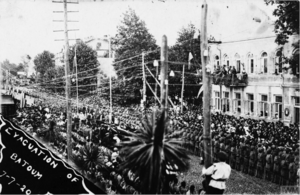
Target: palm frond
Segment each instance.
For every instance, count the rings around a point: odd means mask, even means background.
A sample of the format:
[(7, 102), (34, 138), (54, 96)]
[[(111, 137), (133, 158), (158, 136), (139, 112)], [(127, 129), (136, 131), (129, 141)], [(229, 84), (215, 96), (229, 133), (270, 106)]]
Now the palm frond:
[(128, 169), (133, 171), (141, 180), (143, 192), (141, 193), (152, 193), (150, 194), (160, 193), (160, 191), (163, 186), (163, 182), (166, 176), (166, 171), (170, 166), (173, 171), (186, 171), (189, 167), (189, 157), (184, 149), (180, 147), (181, 141), (176, 139), (172, 139), (165, 137), (165, 133), (168, 129), (168, 123), (163, 112), (161, 112), (160, 117), (156, 119), (155, 113), (145, 117), (141, 124), (143, 128), (138, 130), (136, 133), (129, 136), (130, 141), (124, 141), (122, 144), (123, 147), (122, 152), (124, 154), (125, 160), (120, 169)]

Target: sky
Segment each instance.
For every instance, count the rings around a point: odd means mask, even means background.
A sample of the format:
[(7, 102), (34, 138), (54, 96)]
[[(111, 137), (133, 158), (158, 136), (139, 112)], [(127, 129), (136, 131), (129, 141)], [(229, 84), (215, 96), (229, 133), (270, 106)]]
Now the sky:
[[(69, 33), (69, 39), (79, 38), (83, 39), (90, 36), (99, 37), (106, 35), (115, 36), (117, 33), (117, 26), (121, 24), (123, 14), (127, 11), (129, 7), (135, 10), (136, 14), (145, 22), (147, 27), (156, 40), (158, 45), (161, 45), (162, 36), (166, 35), (168, 39), (168, 45), (174, 45), (180, 29), (192, 23), (200, 30), (201, 20), (201, 6), (204, 0), (68, 0), (71, 1), (79, 1), (79, 4), (68, 4), (68, 11), (80, 11), (77, 13), (68, 13), (68, 20), (78, 20), (79, 22), (68, 23), (68, 29), (79, 29), (79, 31), (73, 31)], [(63, 3), (53, 3), (52, 0), (0, 0), (0, 62), (6, 59), (17, 64), (21, 62), (22, 56), (29, 54), (33, 60), (35, 56), (45, 50), (55, 53), (59, 52), (64, 45), (64, 41), (54, 41), (57, 39), (64, 39), (64, 32), (52, 32), (55, 30), (64, 30), (64, 22), (53, 22), (53, 20), (63, 20), (63, 13), (53, 13), (53, 11), (63, 11)], [(265, 36), (273, 33), (272, 23), (275, 18), (271, 15), (274, 7), (265, 5), (264, 0), (207, 0), (208, 8), (208, 34), (223, 41), (234, 40), (239, 40), (256, 36)], [(252, 18), (259, 18), (261, 22), (255, 22)], [(75, 44), (71, 40), (70, 45)], [(32, 61), (30, 66), (34, 66)]]

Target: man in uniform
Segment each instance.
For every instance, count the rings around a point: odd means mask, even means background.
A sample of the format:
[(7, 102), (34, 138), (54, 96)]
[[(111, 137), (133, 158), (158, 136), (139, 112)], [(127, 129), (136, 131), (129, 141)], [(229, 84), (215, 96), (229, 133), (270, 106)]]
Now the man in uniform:
[(231, 156), (230, 165), (234, 170), (236, 167), (236, 157), (237, 155), (236, 144), (233, 142), (231, 146), (230, 153), (231, 151)]
[(296, 178), (295, 175), (296, 175), (295, 172), (295, 168), (294, 155), (292, 154), (291, 153), (288, 160), (289, 162), (288, 168), (289, 170), (289, 176), (288, 174), (289, 181), (288, 185), (295, 185)]
[(283, 152), (281, 155), (280, 170), (280, 180), (279, 184), (281, 185), (285, 185), (287, 184), (288, 176), (288, 164), (287, 159), (288, 155), (287, 155), (289, 152), (287, 149), (286, 153), (286, 154), (285, 153)]
[(249, 161), (249, 147), (248, 143), (244, 146), (243, 153), (243, 173), (247, 174), (248, 173)]
[(249, 169), (248, 174), (252, 176), (254, 175), (254, 171), (256, 163), (256, 157), (257, 159), (256, 155), (255, 148), (252, 144), (250, 153), (249, 158)]
[(226, 138), (225, 145), (225, 151), (227, 155), (227, 160), (226, 162), (228, 165), (231, 157), (231, 153), (230, 148), (231, 148), (230, 146), (231, 142), (230, 139), (230, 135), (229, 134)]
[(215, 139), (215, 144), (213, 152), (214, 150), (214, 162), (217, 162), (217, 155), (220, 151), (220, 147), (219, 138), (218, 135)]
[(239, 171), (241, 170), (241, 166), (243, 162), (243, 155), (242, 157), (243, 151), (243, 147), (240, 145), (242, 144), (236, 146), (237, 148), (236, 147), (237, 152), (236, 157), (236, 170)]
[(273, 173), (273, 177), (272, 182), (277, 183), (275, 184), (279, 184), (280, 170), (280, 163), (279, 150), (277, 147), (275, 152), (274, 159)]
[(265, 172), (265, 179), (269, 181), (271, 181), (272, 177), (271, 175), (273, 166), (273, 155), (271, 154), (271, 150), (270, 147), (267, 151), (266, 159)]

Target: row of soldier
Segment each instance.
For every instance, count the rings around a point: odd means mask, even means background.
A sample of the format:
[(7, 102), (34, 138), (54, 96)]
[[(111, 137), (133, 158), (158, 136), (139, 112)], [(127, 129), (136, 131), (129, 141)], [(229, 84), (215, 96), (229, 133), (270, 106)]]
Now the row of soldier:
[[(275, 142), (274, 138), (266, 139), (252, 136), (256, 133), (256, 130), (252, 131), (252, 130), (241, 133), (236, 130), (231, 123), (231, 125), (225, 125), (225, 128), (212, 126), (212, 159), (216, 160), (215, 158), (219, 151), (225, 151), (229, 157), (227, 163), (234, 169), (258, 178), (268, 180), (281, 185), (295, 185), (297, 180), (299, 177), (299, 138), (295, 138), (295, 134), (291, 134), (294, 138), (286, 140), (284, 138), (285, 144), (280, 140)], [(204, 154), (203, 139), (203, 122), (201, 118), (197, 125), (187, 126), (178, 134), (184, 138), (184, 146), (195, 154), (199, 155), (203, 163)], [(217, 114), (212, 116), (214, 120), (221, 116)], [(283, 138), (286, 132), (292, 132), (288, 130), (285, 132), (281, 132)], [(287, 128), (299, 128), (293, 125)], [(243, 120), (237, 119), (237, 120), (241, 121)], [(275, 145), (274, 143), (279, 143)]]

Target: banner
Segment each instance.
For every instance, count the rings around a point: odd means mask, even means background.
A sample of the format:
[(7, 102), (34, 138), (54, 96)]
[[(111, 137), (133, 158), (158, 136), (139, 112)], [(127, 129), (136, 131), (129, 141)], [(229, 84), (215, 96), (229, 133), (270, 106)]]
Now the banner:
[(74, 169), (49, 150), (27, 133), (0, 115), (0, 194), (106, 194), (103, 190), (95, 186), (93, 183), (86, 179)]

